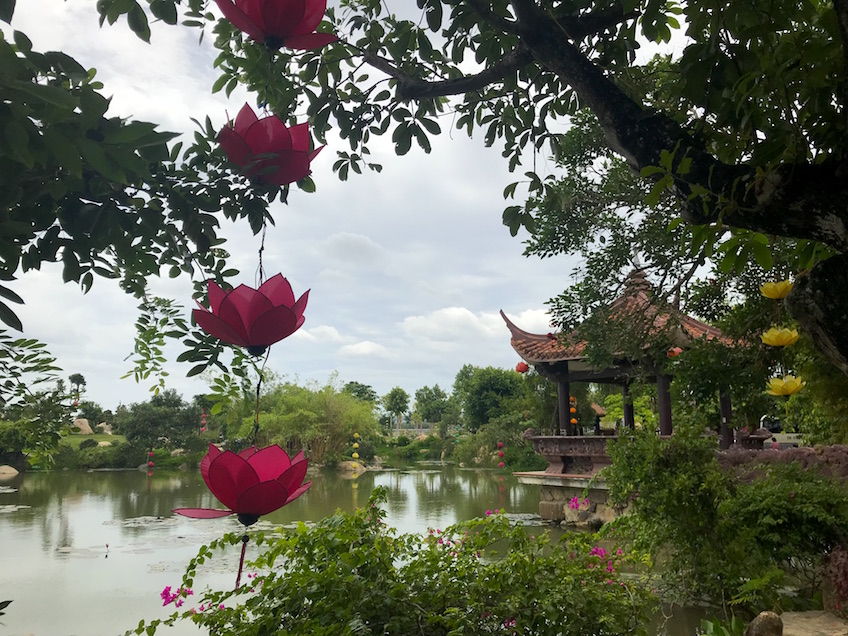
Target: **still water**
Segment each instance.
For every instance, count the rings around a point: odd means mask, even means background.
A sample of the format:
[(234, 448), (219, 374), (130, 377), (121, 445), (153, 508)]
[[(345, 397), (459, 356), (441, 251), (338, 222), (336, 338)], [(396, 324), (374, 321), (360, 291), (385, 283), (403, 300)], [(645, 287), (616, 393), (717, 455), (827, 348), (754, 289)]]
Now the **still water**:
[[(135, 627), (140, 619), (164, 618), (169, 612), (162, 608), (159, 594), (165, 586), (179, 587), (184, 566), (202, 544), (241, 527), (233, 517), (195, 521), (172, 514), (171, 509), (183, 507), (222, 507), (208, 490), (198, 472), (156, 472), (151, 476), (136, 472), (67, 472), (28, 474), (0, 483), (0, 600), (14, 600), (0, 619), (0, 634), (7, 636), (113, 636)], [(349, 512), (366, 503), (374, 486), (388, 488), (387, 523), (402, 532), (421, 533), (485, 514), (486, 509), (501, 508), (526, 523), (538, 524), (539, 486), (519, 484), (512, 476), (445, 465), (398, 471), (367, 472), (354, 479), (325, 471), (309, 475), (314, 485), (303, 497), (259, 522), (265, 528), (319, 520), (339, 509)], [(195, 579), (196, 589), (210, 585), (221, 588), (233, 585), (237, 566), (236, 549), (220, 559), (216, 557)], [(197, 628), (188, 623), (161, 634), (198, 636)]]

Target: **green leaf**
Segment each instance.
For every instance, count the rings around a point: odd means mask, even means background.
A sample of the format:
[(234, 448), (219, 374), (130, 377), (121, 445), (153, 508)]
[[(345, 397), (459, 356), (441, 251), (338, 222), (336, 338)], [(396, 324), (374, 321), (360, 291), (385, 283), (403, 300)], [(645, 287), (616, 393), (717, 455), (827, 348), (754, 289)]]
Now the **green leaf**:
[(208, 364), (202, 363), (204, 364), (199, 364), (191, 368), (186, 375), (186, 377), (192, 377), (197, 375), (203, 372), (207, 368)]
[(140, 38), (146, 42), (149, 42), (150, 38), (150, 31), (147, 17), (143, 9), (136, 3), (135, 6), (128, 12), (127, 17), (128, 24), (133, 32)]
[(53, 129), (46, 129), (43, 134), (44, 141), (47, 147), (61, 165), (73, 175), (78, 177), (82, 177), (82, 161), (78, 149), (62, 134)]
[(766, 245), (760, 242), (755, 241), (751, 244), (754, 257), (756, 261), (764, 270), (768, 271), (772, 269), (773, 265), (773, 257), (771, 249)]
[(0, 0), (0, 20), (10, 24), (15, 8), (16, 0)]
[(11, 309), (4, 303), (0, 301), (0, 321), (1, 321), (10, 327), (18, 331), (23, 331), (21, 321)]
[(20, 304), (24, 303), (23, 299), (14, 292), (6, 287), (0, 286), (0, 297), (6, 298), (8, 300)]

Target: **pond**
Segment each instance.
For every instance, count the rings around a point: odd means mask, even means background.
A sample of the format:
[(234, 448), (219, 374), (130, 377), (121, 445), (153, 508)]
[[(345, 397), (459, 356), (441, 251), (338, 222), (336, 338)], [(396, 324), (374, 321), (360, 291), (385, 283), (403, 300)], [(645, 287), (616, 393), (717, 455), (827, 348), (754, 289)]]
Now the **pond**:
[[(151, 476), (139, 471), (30, 473), (0, 484), (0, 600), (13, 600), (0, 620), (0, 633), (13, 636), (113, 636), (135, 627), (139, 620), (168, 616), (158, 596), (165, 586), (178, 587), (185, 565), (201, 545), (241, 527), (233, 517), (198, 521), (174, 515), (170, 510), (181, 507), (221, 507), (205, 486), (198, 472), (168, 472), (157, 470)], [(321, 519), (339, 509), (349, 512), (366, 503), (373, 488), (383, 486), (388, 489), (387, 523), (402, 532), (421, 532), (483, 515), (487, 509), (504, 508), (508, 514), (528, 524), (542, 524), (538, 517), (539, 486), (519, 484), (512, 476), (483, 470), (461, 469), (448, 465), (433, 465), (410, 470), (367, 472), (354, 479), (329, 472), (315, 472), (312, 489), (299, 499), (259, 522), (267, 528)], [(235, 550), (222, 559), (215, 558), (196, 580), (196, 587), (233, 585), (238, 559)], [(160, 633), (198, 635), (197, 628), (188, 623)]]

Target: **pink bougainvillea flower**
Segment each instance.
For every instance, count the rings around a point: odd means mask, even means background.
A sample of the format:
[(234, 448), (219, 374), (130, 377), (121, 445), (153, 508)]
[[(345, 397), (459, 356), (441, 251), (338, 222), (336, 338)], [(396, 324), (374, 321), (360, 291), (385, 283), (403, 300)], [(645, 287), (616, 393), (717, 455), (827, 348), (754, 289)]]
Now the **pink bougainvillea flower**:
[(528, 372), (530, 367), (529, 366), (526, 362), (522, 361), (520, 361), (516, 366), (515, 368), (516, 372), (520, 373), (524, 373)]
[(302, 326), (305, 319), (303, 314), (308, 300), (308, 290), (296, 301), (290, 284), (280, 273), (265, 281), (257, 291), (242, 284), (227, 293), (212, 280), (207, 283), (209, 310), (201, 305), (193, 311), (193, 316), (198, 325), (206, 332), (224, 342), (247, 348), (248, 352), (256, 356), (261, 355), (267, 347), (289, 336)]
[(239, 112), (234, 122), (225, 126), (218, 134), (218, 141), (230, 160), (244, 170), (245, 174), (267, 184), (283, 186), (304, 178), (310, 174), (310, 163), (325, 146), (309, 151), (310, 139), (308, 123), (297, 124), (289, 129), (275, 114), (259, 119), (250, 106), (246, 103)]
[(299, 50), (315, 50), (338, 40), (336, 35), (329, 33), (315, 33), (316, 29), (322, 20), (326, 11), (326, 0), (215, 0), (225, 17), (238, 29), (257, 42), (264, 43), (270, 50), (276, 50), (282, 47)]
[(199, 508), (183, 508), (172, 510), (178, 514), (193, 518), (215, 518), (236, 514), (240, 522), (246, 526), (255, 523), (261, 515), (268, 514), (295, 500), (310, 487), (312, 482), (302, 483), (307, 470), (307, 461), (302, 451), (290, 459), (286, 451), (275, 444), (258, 450), (253, 446), (237, 454), (230, 451), (222, 451), (210, 443), (209, 451), (201, 461), (201, 473), (210, 491), (226, 506), (226, 510)]

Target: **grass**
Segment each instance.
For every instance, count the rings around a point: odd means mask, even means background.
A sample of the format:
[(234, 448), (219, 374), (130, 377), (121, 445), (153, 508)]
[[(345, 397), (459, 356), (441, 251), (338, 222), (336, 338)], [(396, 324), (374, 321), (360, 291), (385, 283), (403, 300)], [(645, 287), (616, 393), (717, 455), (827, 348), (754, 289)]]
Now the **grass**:
[(126, 438), (122, 435), (111, 435), (100, 433), (90, 435), (72, 434), (62, 438), (61, 443), (72, 448), (74, 450), (78, 450), (81, 442), (87, 439), (92, 439), (98, 442), (105, 441), (113, 443), (126, 443)]

